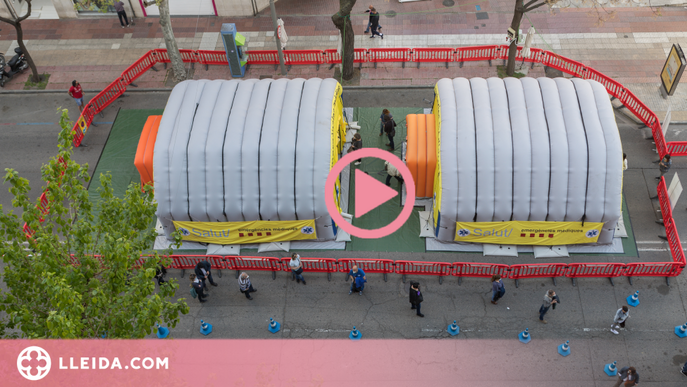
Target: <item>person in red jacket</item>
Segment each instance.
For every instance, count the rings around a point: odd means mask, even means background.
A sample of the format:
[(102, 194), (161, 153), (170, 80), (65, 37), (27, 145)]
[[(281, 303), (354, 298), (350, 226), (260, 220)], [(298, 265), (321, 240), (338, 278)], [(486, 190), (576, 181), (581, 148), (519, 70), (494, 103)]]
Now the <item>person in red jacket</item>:
[(72, 81), (72, 86), (69, 90), (68, 93), (71, 97), (75, 99), (76, 103), (81, 113), (83, 110), (83, 94), (82, 89), (79, 83), (75, 80)]

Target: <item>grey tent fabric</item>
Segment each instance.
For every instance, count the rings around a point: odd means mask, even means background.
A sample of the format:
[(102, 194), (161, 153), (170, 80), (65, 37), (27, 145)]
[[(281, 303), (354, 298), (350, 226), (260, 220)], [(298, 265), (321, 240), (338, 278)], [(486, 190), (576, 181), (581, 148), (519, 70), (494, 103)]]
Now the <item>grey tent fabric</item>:
[(533, 78), (505, 78), (441, 79), (437, 84), (441, 112), (440, 159), (441, 202), (439, 206), (437, 240), (453, 241), (455, 237), (455, 222), (540, 221), (605, 222), (597, 244), (612, 243), (615, 224), (621, 215), (622, 165), (622, 147), (610, 100), (604, 87), (594, 80)]
[(332, 106), (338, 83), (333, 79), (307, 79), (184, 81), (172, 90), (162, 118), (155, 146), (154, 163), (155, 198), (158, 203), (157, 215), (168, 238), (174, 230), (172, 220), (226, 222), (263, 220), (270, 221), (315, 219), (318, 240), (335, 239), (335, 231), (324, 201), (324, 188), (332, 157)]

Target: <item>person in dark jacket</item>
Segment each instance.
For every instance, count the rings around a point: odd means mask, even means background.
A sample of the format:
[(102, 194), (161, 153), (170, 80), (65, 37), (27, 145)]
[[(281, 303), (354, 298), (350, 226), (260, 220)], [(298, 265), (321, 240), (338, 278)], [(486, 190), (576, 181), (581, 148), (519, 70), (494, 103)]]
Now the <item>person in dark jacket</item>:
[(670, 169), (672, 165), (671, 156), (672, 155), (668, 154), (664, 156), (664, 158), (659, 162), (659, 166), (660, 176), (655, 178), (657, 179), (655, 180), (660, 180)]
[(191, 274), (190, 273), (189, 278), (191, 282), (191, 286), (195, 289), (200, 303), (202, 303), (206, 302), (205, 297), (208, 297), (204, 293), (205, 286), (204, 282), (199, 279), (195, 274)]
[(197, 277), (203, 282), (204, 286), (208, 286), (205, 282), (207, 278), (212, 286), (218, 286), (213, 279), (211, 273), (211, 265), (206, 259), (197, 263), (194, 270)]
[(500, 275), (496, 274), (491, 277), (492, 287), (492, 296), (491, 303), (496, 305), (498, 300), (505, 294), (505, 288), (502, 280)]
[(389, 115), (389, 119), (385, 122), (385, 128), (384, 130), (388, 137), (389, 141), (390, 142), (386, 144), (390, 149), (392, 152), (395, 148), (394, 139), (396, 132), (395, 130), (396, 124), (391, 115)]
[[(362, 139), (360, 134), (356, 133), (353, 137), (351, 146), (349, 147), (348, 152), (351, 152), (357, 150), (362, 149), (363, 145)], [(355, 163), (355, 165), (360, 165), (362, 161), (362, 159), (358, 159)]]
[(424, 317), (424, 314), (421, 313), (421, 302), (423, 301), (423, 297), (419, 288), (419, 282), (411, 282), (409, 293), (409, 300), (411, 304), (411, 309), (416, 309), (416, 316)]
[(163, 264), (159, 264), (157, 269), (156, 267), (156, 274), (154, 278), (155, 278), (160, 286), (165, 283), (164, 277), (167, 273), (166, 269)]
[(625, 386), (634, 386), (639, 384), (639, 376), (636, 371), (635, 367), (624, 367), (618, 371), (618, 379), (613, 387), (618, 387), (622, 385)]
[[(370, 28), (372, 24), (372, 20), (371, 19), (372, 15), (371, 11), (374, 9), (373, 5), (369, 5), (369, 9), (364, 12), (366, 13), (370, 13), (370, 15), (367, 26), (364, 32), (365, 33), (369, 33)], [(380, 30), (382, 27), (380, 24), (379, 26)]]
[(370, 11), (370, 15), (369, 20), (371, 24), (371, 34), (370, 38), (374, 38), (375, 34), (381, 36), (379, 37), (383, 39), (383, 34), (382, 34), (377, 30), (381, 28), (379, 24), (379, 14), (376, 10), (375, 8), (371, 8)]
[(380, 117), (380, 132), (379, 136), (382, 136), (384, 133), (385, 124), (387, 120), (391, 118), (391, 115), (389, 110), (384, 108)]

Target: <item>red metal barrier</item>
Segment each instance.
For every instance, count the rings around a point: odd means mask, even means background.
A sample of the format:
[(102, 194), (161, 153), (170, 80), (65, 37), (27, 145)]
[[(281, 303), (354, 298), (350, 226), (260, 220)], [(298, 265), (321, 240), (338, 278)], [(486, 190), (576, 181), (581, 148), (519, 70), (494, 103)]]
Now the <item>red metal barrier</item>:
[(492, 60), (498, 58), (497, 48), (502, 46), (485, 46), (463, 47), (456, 49), (456, 53), (454, 57), (454, 61), (458, 62), (471, 61)]
[[(305, 273), (306, 272), (323, 272), (330, 273), (337, 272), (338, 270), (337, 260), (330, 258), (320, 258), (302, 257), (300, 259)], [(289, 266), (289, 262), (291, 258), (287, 257), (281, 259), (283, 268), (283, 271), (289, 272), (291, 270)]]
[(226, 257), (224, 260), (227, 269), (237, 271), (237, 278), (238, 276), (238, 271), (246, 270), (273, 271), (273, 280), (276, 276), (276, 272), (285, 270), (281, 259), (272, 257), (237, 256), (233, 256), (231, 257)]
[(625, 263), (572, 263), (568, 265), (568, 269), (565, 275), (570, 278), (587, 277), (604, 277), (611, 278), (623, 275), (625, 268)]
[(324, 62), (323, 54), (321, 50), (284, 50), (283, 53), (284, 57), (284, 61), (286, 65), (304, 65), (313, 64), (317, 65), (325, 63)]
[(348, 273), (355, 264), (366, 273), (382, 273), (387, 274), (395, 272), (394, 261), (385, 259), (375, 259), (353, 258), (343, 258), (338, 260), (338, 271), (344, 273)]
[(477, 263), (471, 263), (457, 262), (452, 264), (452, 270), (451, 275), (459, 277), (459, 281), (462, 281), (462, 277), (470, 277), (489, 278), (497, 273), (503, 277), (501, 278), (508, 278), (508, 272), (509, 266), (501, 264)]
[(453, 265), (449, 263), (437, 262), (406, 261), (405, 261), (395, 261), (395, 273), (403, 275), (403, 280), (405, 283), (405, 276), (410, 274), (423, 275), (432, 275), (439, 276), (439, 282), (442, 283), (442, 277), (451, 275)]
[(210, 255), (173, 255), (169, 257), (172, 259), (173, 263), (172, 267), (178, 269), (195, 269), (196, 263), (206, 260), (210, 263), (213, 269), (221, 270), (226, 268), (226, 264), (223, 260), (224, 257), (220, 256)]
[(641, 263), (632, 263), (626, 264), (626, 268), (623, 275), (628, 277), (637, 276), (658, 276), (671, 277), (678, 276), (682, 271), (685, 266), (684, 262), (680, 263), (676, 262), (643, 262)]
[[(328, 49), (324, 51), (324, 63), (329, 64), (339, 64), (342, 60), (340, 55), (336, 49)], [(367, 49), (354, 49), (354, 63), (363, 63), (368, 61), (367, 57), (368, 51)]]
[(407, 48), (372, 48), (368, 49), (367, 56), (369, 62), (377, 63), (386, 62), (404, 62), (402, 63), (408, 62), (412, 60), (411, 53), (411, 49)]
[(544, 263), (542, 264), (519, 264), (510, 266), (510, 271), (508, 274), (508, 278), (514, 279), (527, 278), (556, 277), (565, 276), (568, 268), (568, 265), (564, 263)]
[[(227, 57), (225, 52), (221, 51), (199, 50), (197, 53), (198, 63), (208, 65), (228, 65)], [(250, 60), (250, 54), (249, 57)]]
[(673, 141), (667, 143), (667, 153), (671, 155), (671, 157), (682, 156), (687, 156), (687, 141)]
[(662, 177), (657, 188), (657, 192), (663, 220), (666, 232), (666, 236), (673, 259), (673, 262), (685, 264), (685, 256), (673, 217), (672, 208), (668, 194), (665, 179), (665, 177)]
[(278, 52), (275, 50), (261, 50), (259, 51), (252, 51), (248, 52), (248, 57), (247, 64), (279, 64)]
[(453, 62), (455, 59), (455, 49), (451, 48), (413, 48), (412, 51), (412, 61), (418, 62), (418, 67), (420, 62)]

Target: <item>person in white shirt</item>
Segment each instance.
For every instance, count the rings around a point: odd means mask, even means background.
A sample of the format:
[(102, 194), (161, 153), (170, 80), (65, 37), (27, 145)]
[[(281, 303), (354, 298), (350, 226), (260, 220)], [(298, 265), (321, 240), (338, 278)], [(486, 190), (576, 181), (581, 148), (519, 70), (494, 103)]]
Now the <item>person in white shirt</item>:
[(622, 306), (616, 313), (614, 318), (614, 322), (611, 326), (611, 332), (617, 335), (619, 333), (617, 329), (625, 327), (625, 322), (629, 315), (629, 308), (626, 306)]
[(258, 289), (254, 289), (247, 273), (243, 272), (240, 276), (238, 280), (239, 285), (240, 287), (240, 291), (245, 294), (246, 298), (250, 300), (254, 299), (250, 295), (251, 292), (256, 292), (257, 290)]
[(300, 255), (296, 253), (293, 253), (291, 259), (289, 263), (289, 267), (290, 267), (293, 275), (291, 280), (296, 279), (297, 283), (302, 282), (305, 286), (306, 282), (302, 276), (303, 268), (300, 259)]

